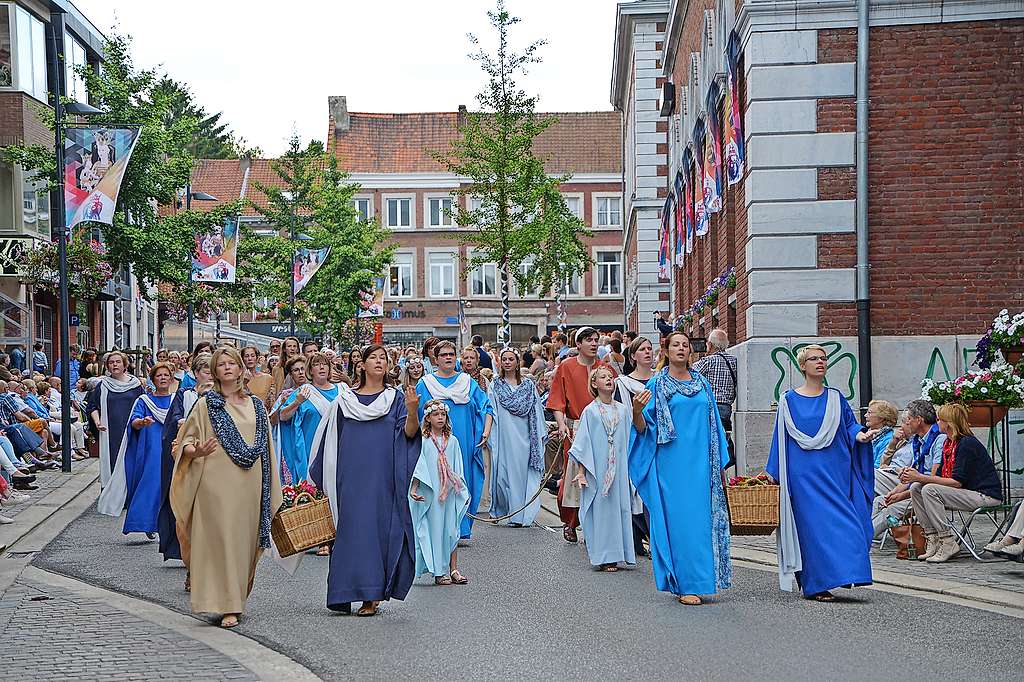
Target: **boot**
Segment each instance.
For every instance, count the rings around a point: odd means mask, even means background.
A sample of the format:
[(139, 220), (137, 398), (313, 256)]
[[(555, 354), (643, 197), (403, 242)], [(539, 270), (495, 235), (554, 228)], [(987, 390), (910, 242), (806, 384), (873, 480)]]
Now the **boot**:
[(926, 548), (924, 552), (918, 555), (917, 560), (924, 561), (934, 555), (939, 548), (940, 544), (937, 534), (931, 533), (926, 535)]
[(956, 555), (961, 550), (958, 541), (952, 536), (942, 538), (941, 543), (935, 553), (926, 560), (929, 563), (941, 563), (947, 561)]

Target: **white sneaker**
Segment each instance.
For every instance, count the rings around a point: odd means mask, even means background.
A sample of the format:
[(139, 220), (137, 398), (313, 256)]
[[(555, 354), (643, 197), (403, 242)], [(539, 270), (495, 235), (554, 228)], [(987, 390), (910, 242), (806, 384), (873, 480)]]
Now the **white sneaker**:
[(939, 563), (946, 562), (960, 552), (960, 545), (954, 537), (950, 536), (943, 538), (936, 552), (925, 561), (929, 563)]
[(15, 521), (14, 519), (6, 516), (0, 515), (0, 524), (5, 525), (9, 524), (13, 524)]
[(941, 545), (941, 541), (936, 534), (926, 534), (926, 549), (924, 553), (918, 555), (918, 561), (925, 561), (936, 553)]
[(29, 495), (15, 492), (8, 498), (10, 502), (19, 503), (24, 502), (29, 500), (32, 498)]
[(1020, 557), (1020, 556), (1024, 556), (1024, 542), (1019, 542), (1006, 546), (1001, 550), (1003, 554)]
[(984, 548), (985, 551), (996, 552), (1002, 551), (1006, 547), (1012, 544), (1016, 544), (1011, 540), (1004, 536), (1002, 539), (988, 543)]

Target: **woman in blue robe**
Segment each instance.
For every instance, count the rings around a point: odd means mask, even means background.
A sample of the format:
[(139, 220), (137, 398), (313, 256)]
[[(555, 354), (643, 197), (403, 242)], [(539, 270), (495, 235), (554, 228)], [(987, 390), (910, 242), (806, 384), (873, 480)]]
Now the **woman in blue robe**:
[[(517, 512), (508, 519), (508, 525), (514, 527), (531, 526), (540, 508), (540, 499), (537, 495), (544, 466), (544, 450), (547, 439), (547, 431), (543, 413), (543, 403), (538, 395), (536, 385), (530, 377), (521, 377), (521, 363), (518, 352), (512, 346), (502, 350), (499, 356), (500, 373), (491, 384), (488, 396), (494, 412), (489, 444), (492, 460), (492, 474), (493, 482), (491, 515), (498, 518)], [(526, 505), (532, 496), (533, 501)]]
[(275, 446), (280, 454), (280, 478), (282, 485), (296, 485), (307, 477), (309, 451), (303, 444), (304, 433), (301, 428), (301, 422), (296, 422), (292, 417), (302, 403), (297, 403), (300, 395), (309, 396), (301, 389), (309, 382), (306, 374), (307, 358), (298, 354), (287, 361), (283, 377), (293, 388), (281, 394), (271, 411), (270, 418)]
[(633, 400), (633, 423), (637, 432), (632, 443), (629, 458), (629, 474), (649, 514), (651, 555), (657, 589), (675, 594), (680, 604), (701, 605), (701, 597), (730, 587), (732, 575), (729, 544), (729, 523), (721, 471), (728, 460), (724, 429), (708, 381), (698, 373), (689, 369), (690, 347), (688, 335), (674, 331), (667, 338), (661, 368)]
[(411, 388), (403, 395), (383, 382), (388, 369), (388, 357), (385, 347), (375, 344), (366, 348), (360, 380), (353, 389), (340, 385), (338, 398), (315, 436), (309, 477), (329, 498), (337, 532), (329, 562), (327, 598), (327, 608), (349, 614), (352, 602), (362, 601), (358, 616), (375, 616), (379, 601), (405, 598), (415, 578), (415, 541), (408, 498), (413, 472), (420, 454), (419, 424), (417, 420), (417, 396)]
[[(323, 416), (327, 414), (330, 406), (338, 395), (338, 387), (330, 381), (332, 365), (328, 357), (320, 353), (315, 353), (307, 358), (297, 358), (289, 363), (293, 368), (304, 363), (306, 375), (302, 379), (313, 382), (300, 384), (283, 403), (278, 414), (281, 425), (281, 444), (283, 456), (291, 474), (292, 483), (296, 484), (306, 479), (313, 439)], [(291, 376), (295, 380), (294, 372)]]
[(834, 601), (831, 589), (871, 584), (872, 576), (869, 552), (873, 536), (871, 510), (874, 488), (873, 455), (870, 442), (876, 431), (863, 429), (846, 400), (836, 389), (825, 387), (826, 351), (819, 345), (812, 344), (802, 347), (797, 355), (798, 364), (805, 377), (804, 385), (785, 394), (780, 400), (767, 473), (780, 483), (780, 526), (777, 533), (780, 587), (790, 592), (797, 583), (806, 597), (821, 601)]
[(179, 428), (199, 399), (212, 385), (212, 378), (209, 354), (201, 354), (194, 357), (191, 364), (191, 371), (197, 383), (193, 388), (179, 388), (173, 397), (164, 423), (161, 440), (161, 501), (158, 516), (159, 549), (165, 560), (182, 558), (176, 528), (176, 520), (171, 506), (169, 493), (175, 461), (172, 452), (172, 446), (177, 437)]
[[(429, 399), (443, 400), (448, 407), (454, 435), (459, 441), (464, 463), (464, 472), (471, 498), (469, 514), (477, 513), (484, 485), (484, 468), (482, 446), (489, 438), (493, 417), (493, 409), (487, 395), (468, 374), (455, 371), (456, 353), (455, 346), (449, 341), (442, 341), (435, 346), (435, 355), (438, 367), (437, 372), (425, 375), (417, 384), (416, 391), (419, 397), (419, 415), (422, 419), (423, 407)], [(468, 513), (462, 524), (462, 538), (467, 539), (471, 537), (472, 521)]]

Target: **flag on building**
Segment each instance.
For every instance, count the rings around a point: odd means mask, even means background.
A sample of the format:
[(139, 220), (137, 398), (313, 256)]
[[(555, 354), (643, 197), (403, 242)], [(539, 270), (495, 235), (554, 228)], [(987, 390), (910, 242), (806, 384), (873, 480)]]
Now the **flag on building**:
[(359, 309), (356, 314), (360, 318), (369, 318), (382, 317), (384, 313), (384, 293), (385, 281), (384, 277), (374, 277), (371, 282), (371, 287), (369, 291), (365, 290), (360, 290), (359, 295)]
[(682, 162), (684, 182), (684, 191), (683, 204), (685, 208), (684, 212), (685, 232), (685, 253), (690, 254), (693, 248), (694, 226), (694, 215), (693, 184), (691, 167), (692, 165), (692, 152), (688, 147), (684, 152)]
[(65, 154), (64, 168), (65, 226), (69, 233), (77, 223), (90, 221), (112, 225), (117, 199), (125, 171), (140, 134), (140, 128), (117, 129), (102, 127), (68, 127), (65, 132), (64, 150)]
[(706, 100), (706, 119), (707, 123), (705, 140), (704, 163), (704, 201), (707, 213), (712, 214), (722, 210), (722, 184), (721, 161), (720, 128), (718, 117), (718, 102), (719, 88), (716, 81), (712, 81)]
[(195, 282), (222, 283), (235, 283), (238, 241), (239, 237), (239, 222), (237, 217), (227, 217), (224, 222), (207, 233), (195, 235), (195, 250), (193, 254), (191, 280)]
[(674, 189), (673, 202), (675, 226), (674, 235), (674, 258), (676, 266), (682, 267), (684, 263), (684, 252), (686, 237), (685, 219), (684, 184), (683, 174), (681, 170), (676, 173), (674, 184)]
[(705, 176), (703, 168), (705, 164), (705, 135), (704, 120), (699, 120), (696, 124), (693, 137), (694, 143), (694, 152), (693, 156), (694, 166), (694, 187), (693, 194), (695, 235), (699, 237), (706, 235), (709, 229), (709, 217), (706, 207)]
[(660, 241), (659, 254), (659, 279), (669, 279), (669, 268), (670, 252), (669, 243), (671, 227), (671, 207), (672, 199), (670, 194), (666, 199), (662, 209), (662, 215), (661, 224), (659, 230)]
[(293, 265), (294, 291), (297, 295), (309, 282), (326, 260), (330, 250), (329, 248), (315, 249), (301, 248), (296, 251), (294, 256)]
[(727, 62), (727, 85), (723, 115), (725, 123), (724, 138), (724, 150), (727, 181), (730, 186), (739, 182), (743, 177), (745, 161), (745, 141), (743, 135), (742, 115), (738, 84), (738, 65), (740, 53), (740, 43), (737, 33), (732, 31), (726, 52)]

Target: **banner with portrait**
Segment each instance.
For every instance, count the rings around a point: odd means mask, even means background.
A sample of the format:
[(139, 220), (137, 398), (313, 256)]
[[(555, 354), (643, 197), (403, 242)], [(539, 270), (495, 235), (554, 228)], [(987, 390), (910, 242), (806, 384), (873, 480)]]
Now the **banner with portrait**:
[(384, 313), (384, 295), (385, 281), (384, 277), (376, 277), (372, 279), (371, 290), (361, 290), (359, 294), (359, 309), (357, 312), (358, 318), (365, 318), (382, 317)]
[(65, 226), (69, 231), (78, 223), (90, 221), (111, 225), (122, 180), (140, 134), (139, 128), (70, 127), (65, 130), (64, 155)]
[(674, 262), (677, 267), (682, 267), (684, 263), (684, 248), (686, 239), (684, 213), (685, 213), (684, 190), (684, 181), (682, 171), (677, 171), (674, 181), (674, 201), (673, 199), (675, 225)]
[(719, 87), (714, 80), (710, 85), (706, 101), (706, 131), (703, 168), (704, 198), (705, 207), (708, 214), (718, 213), (722, 208), (722, 188), (720, 132), (720, 127), (718, 119), (718, 105)]
[(694, 216), (695, 236), (700, 237), (706, 235), (709, 229), (709, 216), (706, 210), (705, 197), (705, 178), (703, 166), (705, 165), (705, 133), (704, 120), (700, 119), (695, 126), (693, 137), (694, 186), (693, 193)]
[(691, 149), (687, 148), (684, 152), (682, 162), (684, 185), (684, 198), (685, 246), (685, 253), (688, 254), (692, 253), (695, 227), (694, 214), (694, 190), (691, 167), (693, 166)]
[(734, 30), (731, 34), (726, 52), (727, 62), (727, 83), (723, 115), (725, 123), (724, 140), (724, 150), (727, 181), (730, 186), (739, 182), (743, 177), (745, 161), (745, 141), (743, 135), (742, 113), (739, 95), (738, 74), (740, 51), (740, 39)]
[(297, 295), (309, 282), (326, 260), (330, 250), (329, 248), (315, 249), (301, 248), (296, 250), (293, 261), (294, 290)]
[(195, 282), (218, 283), (235, 283), (239, 229), (238, 217), (227, 217), (224, 222), (207, 233), (197, 234), (195, 238), (195, 250), (193, 254), (191, 279)]
[(669, 279), (670, 242), (671, 222), (672, 196), (671, 193), (666, 199), (662, 209), (662, 215), (661, 224), (659, 230), (660, 243), (659, 250), (659, 279)]

